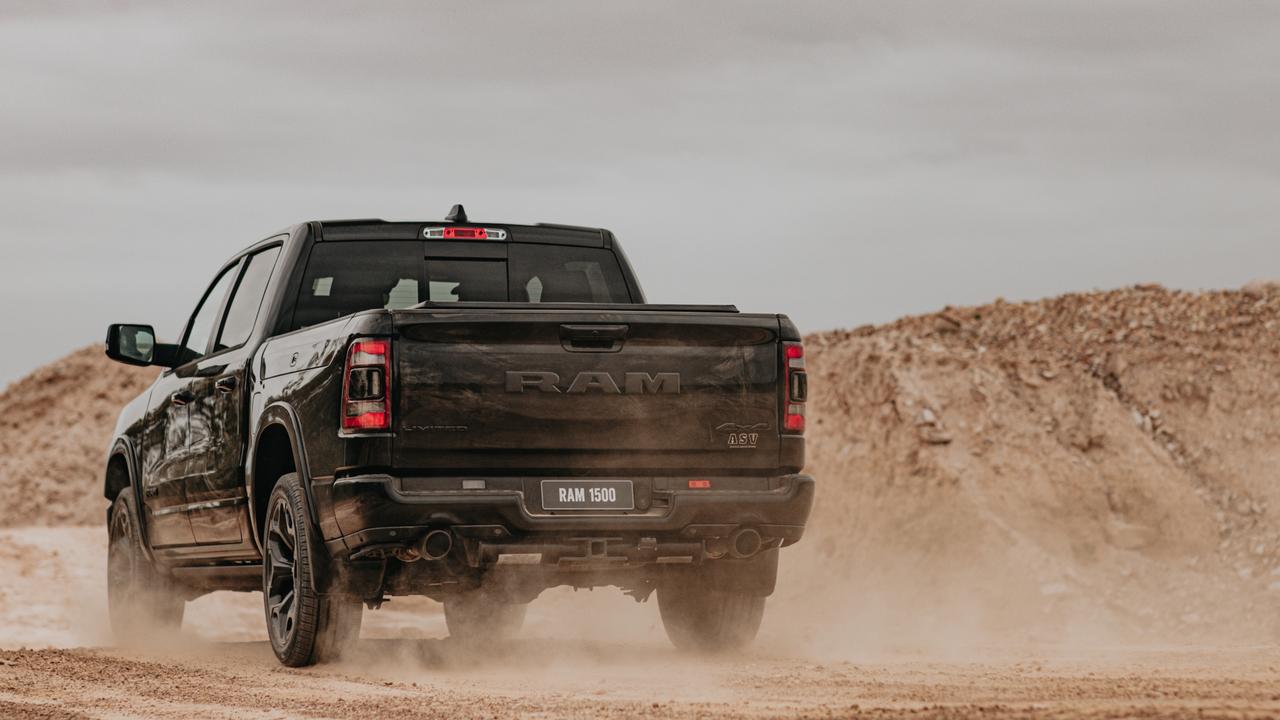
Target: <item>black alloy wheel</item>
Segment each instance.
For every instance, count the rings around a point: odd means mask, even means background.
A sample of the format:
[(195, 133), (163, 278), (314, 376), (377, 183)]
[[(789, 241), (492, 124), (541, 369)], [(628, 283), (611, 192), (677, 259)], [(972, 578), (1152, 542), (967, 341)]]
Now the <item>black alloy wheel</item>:
[(463, 643), (478, 644), (498, 642), (509, 639), (518, 634), (524, 623), (528, 604), (507, 602), (486, 591), (477, 589), (448, 596), (443, 601), (446, 624), (451, 637)]
[(359, 599), (333, 594), (321, 594), (322, 580), (317, 574), (322, 564), (323, 543), (309, 521), (301, 481), (294, 472), (280, 478), (269, 497), (263, 534), (263, 586), (265, 618), (272, 649), (281, 663), (291, 667), (299, 667), (337, 659), (358, 638), (362, 616), (362, 606)]
[(281, 502), (274, 505), (267, 524), (265, 549), (266, 553), (265, 584), (267, 619), (274, 644), (287, 645), (293, 641), (297, 630), (298, 614), (297, 589), (297, 534), (295, 521), (289, 503)]

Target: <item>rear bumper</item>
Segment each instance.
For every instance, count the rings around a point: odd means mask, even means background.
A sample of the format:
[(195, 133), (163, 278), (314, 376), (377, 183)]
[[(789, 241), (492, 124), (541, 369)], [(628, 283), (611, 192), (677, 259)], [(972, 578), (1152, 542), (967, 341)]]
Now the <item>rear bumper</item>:
[(338, 478), (323, 493), (332, 513), (332, 532), (325, 541), (333, 558), (358, 556), (368, 548), (413, 542), (431, 528), (449, 528), (461, 539), (471, 539), (492, 547), (576, 545), (580, 538), (601, 536), (651, 539), (664, 546), (697, 545), (710, 538), (723, 538), (739, 528), (751, 528), (784, 547), (801, 539), (813, 502), (816, 481), (809, 475), (797, 474), (766, 478), (714, 480), (721, 488), (700, 491), (674, 487), (684, 480), (636, 478), (636, 511), (592, 514), (541, 512), (531, 478), (486, 478), (486, 489), (462, 490), (459, 478), (406, 478), (379, 473)]

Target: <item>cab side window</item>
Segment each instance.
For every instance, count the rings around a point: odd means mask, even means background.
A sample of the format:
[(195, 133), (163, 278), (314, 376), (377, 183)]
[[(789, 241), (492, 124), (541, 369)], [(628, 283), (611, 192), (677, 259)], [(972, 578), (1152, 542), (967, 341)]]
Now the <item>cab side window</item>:
[(212, 337), (216, 321), (233, 282), (242, 263), (237, 263), (224, 270), (216, 279), (194, 313), (183, 343), (183, 363), (190, 362), (204, 356), (208, 352), (209, 342)]
[(229, 303), (222, 329), (214, 348), (215, 352), (243, 345), (249, 338), (255, 325), (262, 303), (280, 248), (274, 247), (250, 256), (245, 270)]

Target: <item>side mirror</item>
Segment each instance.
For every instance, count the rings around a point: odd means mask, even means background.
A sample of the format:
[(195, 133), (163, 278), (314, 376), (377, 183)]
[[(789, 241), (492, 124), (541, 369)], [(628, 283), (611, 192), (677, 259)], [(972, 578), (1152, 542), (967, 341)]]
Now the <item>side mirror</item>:
[(126, 324), (111, 324), (108, 329), (106, 344), (106, 355), (112, 359), (126, 364), (146, 366), (155, 363), (157, 346), (154, 329), (148, 325)]

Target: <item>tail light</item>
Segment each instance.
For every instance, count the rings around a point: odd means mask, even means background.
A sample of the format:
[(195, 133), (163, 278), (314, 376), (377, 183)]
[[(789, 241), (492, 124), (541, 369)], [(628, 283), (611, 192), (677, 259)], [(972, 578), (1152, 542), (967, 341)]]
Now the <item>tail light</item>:
[(365, 338), (353, 341), (349, 347), (345, 365), (341, 419), (341, 426), (344, 431), (389, 431), (391, 426), (391, 341), (387, 339), (375, 339)]
[(783, 349), (785, 391), (784, 402), (783, 430), (793, 433), (803, 433), (805, 428), (805, 404), (807, 400), (807, 374), (805, 369), (804, 348), (800, 342), (783, 342)]

